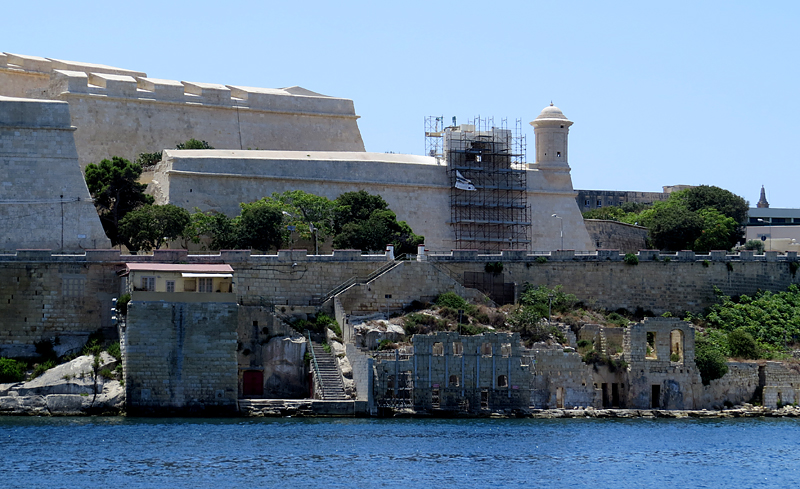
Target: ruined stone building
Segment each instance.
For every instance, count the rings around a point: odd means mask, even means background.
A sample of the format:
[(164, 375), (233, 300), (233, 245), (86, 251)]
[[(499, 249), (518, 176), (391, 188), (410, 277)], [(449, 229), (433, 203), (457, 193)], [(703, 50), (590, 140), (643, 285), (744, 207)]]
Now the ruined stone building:
[(773, 407), (796, 402), (800, 397), (800, 375), (778, 362), (729, 364), (729, 374), (704, 386), (694, 361), (694, 326), (676, 318), (648, 318), (624, 328), (613, 328), (585, 325), (576, 338), (588, 339), (604, 359), (598, 363), (585, 363), (575, 348), (535, 347), (529, 350), (521, 346), (518, 334), (486, 333), (475, 336), (463, 336), (456, 333), (439, 333), (412, 336), (412, 350), (388, 354), (377, 353), (372, 370), (358, 373), (374, 377), (374, 408), (408, 409), (420, 412), (456, 412), (476, 414), (495, 412), (523, 412), (533, 409), (609, 408), (682, 410), (720, 408), (724, 403), (739, 404), (763, 397), (764, 405)]

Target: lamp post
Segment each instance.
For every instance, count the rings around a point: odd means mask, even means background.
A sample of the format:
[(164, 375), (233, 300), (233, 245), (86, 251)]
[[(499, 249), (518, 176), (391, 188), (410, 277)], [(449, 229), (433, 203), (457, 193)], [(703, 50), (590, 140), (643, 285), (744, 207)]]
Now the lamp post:
[[(769, 242), (769, 251), (771, 251), (771, 220), (768, 224)], [(759, 218), (758, 217), (757, 221), (763, 223), (768, 222), (763, 219)]]
[(560, 249), (564, 250), (563, 235), (563, 218), (559, 216), (556, 214), (552, 214), (551, 218), (552, 217), (556, 218), (560, 220), (560, 229), (561, 247)]

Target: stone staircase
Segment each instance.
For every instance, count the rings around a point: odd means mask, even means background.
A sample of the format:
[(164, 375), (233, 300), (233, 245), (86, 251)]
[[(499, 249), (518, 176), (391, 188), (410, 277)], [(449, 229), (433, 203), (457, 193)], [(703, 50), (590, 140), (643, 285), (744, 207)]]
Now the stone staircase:
[(321, 400), (349, 400), (345, 394), (344, 387), (340, 371), (338, 367), (338, 361), (332, 353), (326, 352), (320, 343), (313, 341), (310, 343), (313, 350), (312, 368), (318, 381), (317, 388), (315, 393)]
[(337, 295), (356, 285), (363, 285), (371, 282), (383, 275), (389, 272), (403, 263), (404, 262), (396, 260), (387, 263), (374, 271), (366, 277), (362, 278), (356, 277), (352, 277), (330, 291), (316, 302), (316, 305), (322, 305)]

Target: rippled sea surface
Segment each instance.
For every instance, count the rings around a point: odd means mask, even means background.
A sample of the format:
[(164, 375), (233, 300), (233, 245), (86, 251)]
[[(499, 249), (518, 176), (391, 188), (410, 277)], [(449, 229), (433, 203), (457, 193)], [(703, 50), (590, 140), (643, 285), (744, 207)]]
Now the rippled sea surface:
[(72, 488), (319, 487), (614, 487), (798, 487), (800, 483), (800, 420), (784, 419), (710, 420), (598, 420), (594, 419), (542, 420), (213, 419), (60, 418), (0, 417), (0, 487)]

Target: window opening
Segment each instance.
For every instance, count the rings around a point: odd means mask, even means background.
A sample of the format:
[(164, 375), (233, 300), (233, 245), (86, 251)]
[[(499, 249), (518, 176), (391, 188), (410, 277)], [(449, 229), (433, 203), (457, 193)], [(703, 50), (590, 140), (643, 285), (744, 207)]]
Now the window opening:
[(499, 377), (498, 375), (497, 383), (498, 387), (507, 387), (508, 385), (508, 377), (505, 375), (500, 375)]
[(199, 278), (198, 291), (201, 292), (206, 292), (208, 293), (213, 292), (213, 278)]
[(449, 386), (452, 387), (458, 387), (460, 384), (460, 380), (458, 375), (451, 375), (449, 378)]
[(492, 356), (492, 344), (487, 342), (482, 344), (481, 349), (481, 355), (484, 356)]
[(141, 286), (143, 291), (155, 291), (155, 287), (156, 279), (155, 277), (142, 277), (141, 280)]
[(646, 335), (647, 342), (646, 349), (646, 354), (645, 358), (648, 359), (653, 359), (653, 360), (657, 359), (656, 342), (656, 332), (647, 332)]
[(175, 292), (175, 281), (173, 280), (167, 280), (166, 283), (166, 292)]
[(682, 363), (684, 360), (684, 350), (683, 331), (678, 329), (670, 331), (670, 362), (678, 362)]
[(444, 352), (443, 343), (439, 342), (435, 342), (433, 345), (432, 350), (432, 354), (435, 356), (443, 356)]
[(461, 342), (453, 342), (452, 345), (453, 355), (463, 355), (463, 343)]
[(511, 356), (512, 350), (511, 343), (504, 343), (502, 344), (501, 345), (501, 351), (502, 357), (506, 357), (506, 358)]

